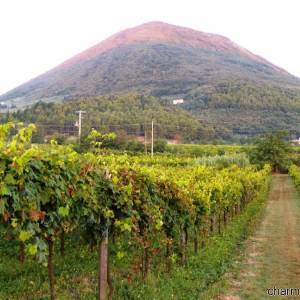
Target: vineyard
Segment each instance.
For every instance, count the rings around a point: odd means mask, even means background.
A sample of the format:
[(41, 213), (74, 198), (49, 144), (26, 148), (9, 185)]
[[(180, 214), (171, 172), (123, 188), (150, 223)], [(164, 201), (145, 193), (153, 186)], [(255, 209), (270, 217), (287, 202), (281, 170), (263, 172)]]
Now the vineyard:
[[(134, 299), (138, 298), (131, 287), (137, 282), (145, 286), (155, 273), (165, 277), (177, 271), (178, 266), (188, 271), (198, 255), (203, 255), (214, 237), (221, 236), (226, 230), (247, 208), (267, 186), (271, 169), (267, 164), (262, 170), (252, 166), (242, 153), (236, 157), (230, 156), (225, 160), (217, 157), (209, 160), (177, 156), (166, 156), (162, 155), (152, 158), (146, 155), (135, 156), (91, 153), (77, 153), (71, 147), (57, 145), (54, 140), (48, 145), (32, 145), (30, 141), (35, 126), (24, 127), (11, 123), (0, 126), (1, 183), (0, 190), (0, 226), (1, 234), (0, 253), (6, 254), (9, 248), (14, 257), (19, 256), (19, 267), (24, 269), (28, 264), (38, 266), (42, 270), (47, 270), (50, 289), (49, 294), (51, 299), (57, 299), (60, 291), (56, 292), (56, 268), (61, 269), (61, 265), (55, 263), (55, 256), (60, 256), (61, 264), (70, 260), (69, 255), (83, 264), (82, 270), (86, 270), (84, 264), (89, 266), (89, 279), (82, 293), (86, 299)], [(31, 286), (23, 290), (16, 290), (12, 287), (10, 291), (11, 299), (27, 299), (29, 290), (42, 299), (46, 296), (41, 278), (33, 277), (23, 286)], [(220, 270), (207, 280), (204, 286), (209, 284), (224, 271)], [(292, 174), (300, 182), (299, 170), (291, 169)], [(0, 281), (9, 284), (9, 276), (0, 275)], [(6, 299), (6, 293), (0, 290), (0, 298)], [(0, 261), (0, 268), (4, 270), (5, 262)], [(70, 273), (67, 279), (72, 280), (72, 271), (68, 269)], [(58, 299), (75, 299), (69, 293), (69, 297)]]
[(289, 172), (290, 175), (293, 179), (295, 184), (298, 189), (300, 188), (300, 167), (296, 166), (297, 165), (292, 165), (291, 167), (290, 165)]

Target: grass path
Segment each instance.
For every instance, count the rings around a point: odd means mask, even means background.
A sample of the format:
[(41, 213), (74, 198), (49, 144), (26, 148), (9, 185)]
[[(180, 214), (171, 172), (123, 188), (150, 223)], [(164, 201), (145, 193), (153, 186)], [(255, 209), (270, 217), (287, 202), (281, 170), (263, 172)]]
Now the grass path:
[[(218, 299), (227, 300), (252, 299), (283, 299), (283, 297), (271, 297), (267, 295), (266, 288), (300, 288), (300, 198), (290, 178), (286, 175), (274, 175), (264, 217), (260, 226), (251, 238), (247, 240), (244, 254), (242, 258), (236, 265), (233, 272), (226, 276), (229, 284), (229, 288), (226, 294), (218, 297)], [(290, 296), (285, 299), (300, 299), (300, 297)]]

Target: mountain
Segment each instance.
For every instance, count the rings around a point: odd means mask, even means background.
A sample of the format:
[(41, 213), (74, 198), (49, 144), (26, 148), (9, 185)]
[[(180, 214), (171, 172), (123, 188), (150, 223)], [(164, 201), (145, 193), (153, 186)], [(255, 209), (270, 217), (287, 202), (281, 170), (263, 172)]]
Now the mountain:
[(132, 91), (158, 97), (163, 101), (181, 98), (185, 100), (181, 106), (207, 122), (223, 127), (232, 131), (266, 128), (281, 127), (296, 131), (300, 130), (295, 123), (299, 121), (300, 103), (300, 79), (293, 76), (283, 69), (272, 64), (265, 59), (250, 52), (223, 36), (201, 32), (160, 22), (151, 22), (118, 33), (87, 50), (77, 55), (51, 70), (1, 96), (0, 100), (15, 104), (19, 107), (29, 105), (38, 101), (57, 101), (111, 94), (126, 93)]

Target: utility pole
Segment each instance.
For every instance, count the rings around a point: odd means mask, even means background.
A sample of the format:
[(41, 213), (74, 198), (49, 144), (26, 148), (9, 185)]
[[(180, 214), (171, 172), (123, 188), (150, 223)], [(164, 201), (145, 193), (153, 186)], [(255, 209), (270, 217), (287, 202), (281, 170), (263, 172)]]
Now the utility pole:
[(81, 136), (82, 118), (82, 114), (85, 113), (86, 113), (86, 111), (80, 110), (75, 112), (79, 114), (78, 125), (78, 137), (79, 145), (80, 147)]
[(153, 128), (154, 130), (154, 122), (152, 118), (151, 128), (152, 126), (151, 139), (151, 155), (153, 158), (153, 151), (154, 137)]
[(146, 126), (146, 122), (144, 122), (144, 144), (145, 154), (147, 154), (147, 139)]

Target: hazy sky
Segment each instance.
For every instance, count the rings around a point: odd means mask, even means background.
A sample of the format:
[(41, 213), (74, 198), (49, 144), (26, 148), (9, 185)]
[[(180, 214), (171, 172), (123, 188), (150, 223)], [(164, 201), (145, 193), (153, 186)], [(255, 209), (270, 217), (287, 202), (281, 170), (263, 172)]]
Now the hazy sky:
[(162, 21), (203, 31), (221, 34), (230, 38), (237, 43), (251, 51), (264, 57), (273, 63), (300, 77), (300, 0), (174, 0), (51, 0), (0, 0), (0, 94), (5, 92), (54, 67), (65, 60), (123, 29), (151, 21)]

